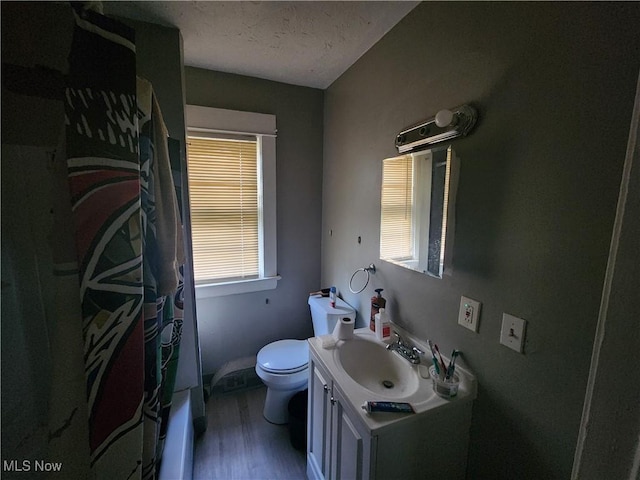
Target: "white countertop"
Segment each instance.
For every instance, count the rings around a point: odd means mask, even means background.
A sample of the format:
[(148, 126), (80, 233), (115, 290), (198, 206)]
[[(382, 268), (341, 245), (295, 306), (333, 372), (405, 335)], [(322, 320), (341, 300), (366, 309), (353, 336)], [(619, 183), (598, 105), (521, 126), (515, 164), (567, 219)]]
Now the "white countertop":
[[(391, 395), (386, 396), (382, 392), (375, 393), (365, 388), (350, 377), (348, 373), (342, 368), (339, 358), (339, 349), (347, 342), (352, 340), (338, 340), (333, 348), (323, 348), (321, 338), (313, 337), (308, 340), (311, 351), (319, 362), (333, 378), (339, 389), (349, 402), (347, 406), (351, 412), (360, 416), (367, 427), (371, 431), (390, 428), (402, 423), (409, 422), (419, 416), (436, 414), (443, 409), (449, 409), (464, 403), (472, 402), (477, 394), (477, 386), (475, 377), (468, 370), (456, 365), (456, 374), (461, 378), (457, 396), (451, 399), (444, 399), (434, 393), (431, 378), (423, 378), (419, 373), (426, 374), (427, 367), (432, 364), (412, 365), (408, 360), (402, 359), (406, 363), (407, 369), (413, 369), (419, 380), (417, 390), (402, 399)], [(360, 407), (368, 401), (387, 401), (406, 402), (411, 404), (416, 414), (403, 414), (383, 412), (367, 413)], [(354, 330), (354, 334), (358, 339), (376, 342), (382, 345), (387, 345), (377, 340), (374, 333), (367, 328), (362, 328)], [(424, 350), (427, 347), (419, 342), (415, 342), (409, 337), (409, 342)], [(372, 370), (377, 367), (371, 365)]]

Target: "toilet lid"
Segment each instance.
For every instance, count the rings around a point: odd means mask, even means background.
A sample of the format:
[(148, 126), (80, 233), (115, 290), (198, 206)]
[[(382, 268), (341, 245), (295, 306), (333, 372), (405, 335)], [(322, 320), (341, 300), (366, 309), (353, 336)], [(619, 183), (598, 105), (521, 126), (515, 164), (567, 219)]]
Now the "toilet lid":
[(267, 345), (260, 350), (257, 356), (257, 360), (261, 367), (266, 371), (274, 373), (294, 373), (307, 368), (309, 352), (306, 340), (293, 340), (289, 339), (274, 342)]

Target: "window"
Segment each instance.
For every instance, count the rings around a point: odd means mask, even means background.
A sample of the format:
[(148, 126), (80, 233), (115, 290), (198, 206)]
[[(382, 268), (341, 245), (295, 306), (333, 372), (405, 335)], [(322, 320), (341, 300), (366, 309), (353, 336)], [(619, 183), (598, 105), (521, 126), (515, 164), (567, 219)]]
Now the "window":
[(257, 140), (210, 138), (188, 135), (188, 166), (194, 264), (195, 285), (229, 279), (257, 278), (258, 274), (258, 233)]
[(275, 222), (275, 116), (193, 106), (187, 106), (188, 134), (187, 163), (189, 183), (189, 196), (196, 293), (197, 298), (248, 292), (275, 288), (277, 284)]

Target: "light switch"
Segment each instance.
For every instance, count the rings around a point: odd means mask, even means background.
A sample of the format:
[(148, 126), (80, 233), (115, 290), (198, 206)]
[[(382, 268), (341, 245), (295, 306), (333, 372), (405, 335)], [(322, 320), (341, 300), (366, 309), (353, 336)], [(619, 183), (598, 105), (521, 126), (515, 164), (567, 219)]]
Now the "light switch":
[(500, 343), (520, 353), (523, 353), (523, 348), (525, 336), (526, 324), (526, 320), (504, 313), (503, 316), (500, 338)]
[(478, 327), (481, 303), (475, 300), (462, 296), (460, 303), (460, 307), (458, 320), (458, 324), (466, 328), (475, 332), (478, 332)]

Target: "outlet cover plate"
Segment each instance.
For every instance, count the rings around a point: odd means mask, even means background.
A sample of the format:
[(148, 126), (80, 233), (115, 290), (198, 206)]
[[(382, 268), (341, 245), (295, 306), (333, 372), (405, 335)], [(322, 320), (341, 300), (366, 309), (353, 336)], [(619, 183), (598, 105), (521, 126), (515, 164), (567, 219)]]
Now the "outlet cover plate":
[(526, 325), (526, 320), (504, 313), (503, 314), (502, 326), (500, 336), (500, 343), (510, 348), (519, 353), (523, 353)]
[(478, 331), (481, 303), (475, 300), (462, 296), (460, 303), (460, 307), (458, 319), (458, 324), (472, 331), (477, 333)]

